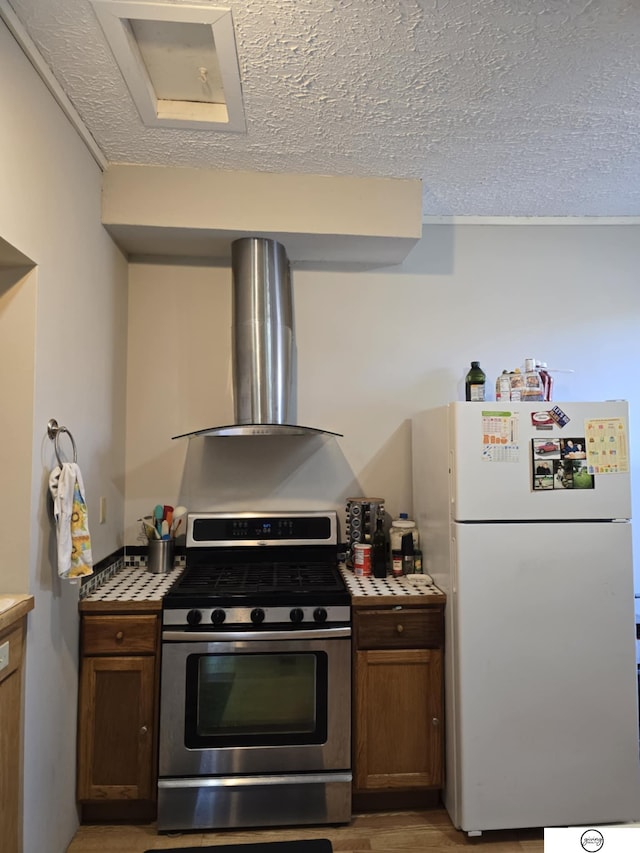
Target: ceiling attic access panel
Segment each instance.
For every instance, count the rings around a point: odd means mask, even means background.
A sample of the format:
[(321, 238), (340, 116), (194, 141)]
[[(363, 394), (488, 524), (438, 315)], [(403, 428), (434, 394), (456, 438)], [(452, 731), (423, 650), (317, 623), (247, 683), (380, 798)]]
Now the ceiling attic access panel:
[(238, 132), (246, 131), (242, 92), (231, 9), (198, 4), (182, 4), (121, 0), (91, 0), (94, 9), (143, 122), (146, 126)]

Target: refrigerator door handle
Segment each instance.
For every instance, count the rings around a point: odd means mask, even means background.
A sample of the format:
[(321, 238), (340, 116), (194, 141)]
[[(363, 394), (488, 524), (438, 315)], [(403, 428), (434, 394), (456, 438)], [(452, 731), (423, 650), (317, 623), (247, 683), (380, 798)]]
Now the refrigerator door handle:
[[(455, 477), (454, 464), (455, 456), (452, 448), (449, 452), (449, 464), (448, 468), (449, 476), (449, 491), (450, 503), (452, 510), (455, 508), (456, 501), (455, 490)], [(452, 517), (456, 517), (454, 513)]]
[(455, 524), (451, 522), (450, 549), (450, 571), (451, 595), (457, 593), (458, 579), (457, 548), (457, 544), (455, 532)]

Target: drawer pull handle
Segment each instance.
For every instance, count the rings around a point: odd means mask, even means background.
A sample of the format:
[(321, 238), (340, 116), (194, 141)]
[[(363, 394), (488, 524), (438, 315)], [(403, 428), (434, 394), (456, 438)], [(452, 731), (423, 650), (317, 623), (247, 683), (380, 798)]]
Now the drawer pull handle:
[(397, 633), (401, 634), (404, 630), (404, 628), (402, 624), (397, 624), (396, 629)]
[(124, 632), (122, 631), (118, 631), (115, 636), (115, 637), (118, 642), (121, 642), (124, 638)]
[(148, 727), (145, 725), (143, 725), (140, 731), (142, 735), (143, 735), (147, 734), (148, 730)]
[(432, 725), (435, 727), (439, 726), (440, 722), (439, 718), (435, 717), (433, 718), (432, 719)]

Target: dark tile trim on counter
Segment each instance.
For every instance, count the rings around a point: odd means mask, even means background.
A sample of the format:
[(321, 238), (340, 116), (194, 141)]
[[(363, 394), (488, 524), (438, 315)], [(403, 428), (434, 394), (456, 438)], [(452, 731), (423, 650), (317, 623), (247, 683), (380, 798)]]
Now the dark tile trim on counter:
[[(124, 568), (147, 568), (147, 554), (148, 550), (145, 545), (129, 546), (117, 550), (107, 557), (94, 564), (94, 574), (82, 579), (79, 597), (83, 599), (90, 595)], [(183, 567), (185, 563), (185, 545), (177, 545), (175, 551), (174, 567)]]

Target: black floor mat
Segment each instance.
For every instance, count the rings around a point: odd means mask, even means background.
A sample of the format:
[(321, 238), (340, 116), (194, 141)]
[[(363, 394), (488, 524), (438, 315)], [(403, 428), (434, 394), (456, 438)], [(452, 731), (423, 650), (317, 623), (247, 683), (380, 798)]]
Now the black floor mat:
[[(332, 853), (333, 849), (329, 840), (323, 839), (307, 839), (309, 840), (237, 844), (215, 846), (162, 849), (161, 853), (198, 853)], [(145, 853), (160, 853), (158, 850), (149, 850)]]

